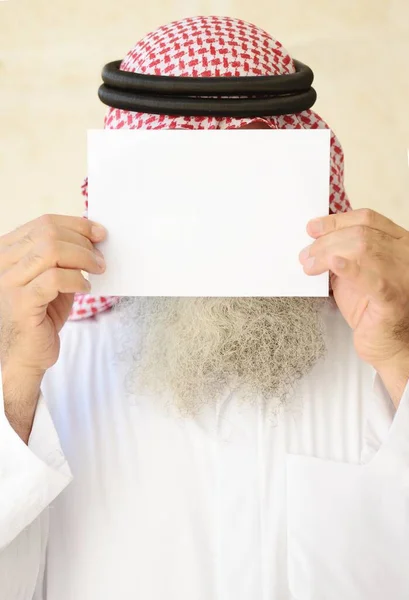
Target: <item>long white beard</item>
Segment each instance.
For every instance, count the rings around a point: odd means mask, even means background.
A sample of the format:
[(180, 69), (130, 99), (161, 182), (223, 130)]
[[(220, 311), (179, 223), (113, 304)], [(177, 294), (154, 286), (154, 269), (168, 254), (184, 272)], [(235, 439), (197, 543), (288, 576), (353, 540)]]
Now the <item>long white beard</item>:
[(257, 399), (268, 403), (273, 410), (287, 403), (298, 381), (305, 376), (326, 352), (325, 333), (322, 309), (327, 300), (306, 298), (123, 298), (117, 308), (121, 316), (122, 352), (129, 364), (129, 380), (134, 392), (148, 392), (171, 395), (175, 404), (184, 414), (195, 415), (203, 405), (216, 402), (221, 395), (234, 390), (242, 399), (253, 402)]

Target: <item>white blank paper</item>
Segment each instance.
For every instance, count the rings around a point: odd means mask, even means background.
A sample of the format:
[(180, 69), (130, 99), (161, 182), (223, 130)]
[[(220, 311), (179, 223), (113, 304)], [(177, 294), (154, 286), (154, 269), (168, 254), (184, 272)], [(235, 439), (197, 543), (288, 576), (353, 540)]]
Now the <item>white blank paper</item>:
[(89, 218), (103, 224), (109, 231), (108, 239), (99, 246), (106, 258), (107, 268), (104, 274), (90, 277), (93, 294), (127, 296), (218, 296), (328, 296), (328, 274), (313, 277), (305, 275), (298, 259), (299, 252), (312, 241), (305, 231), (309, 219), (329, 214), (330, 132), (326, 130), (223, 130), (201, 131), (91, 130), (88, 134)]

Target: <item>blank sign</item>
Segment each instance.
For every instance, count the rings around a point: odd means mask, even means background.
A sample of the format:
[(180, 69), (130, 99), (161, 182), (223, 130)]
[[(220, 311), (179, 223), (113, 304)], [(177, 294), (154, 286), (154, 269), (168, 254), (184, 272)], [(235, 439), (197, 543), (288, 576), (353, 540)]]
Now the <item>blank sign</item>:
[(297, 255), (311, 240), (305, 231), (309, 219), (329, 214), (330, 132), (326, 130), (223, 130), (201, 131), (92, 130), (88, 134), (89, 216), (108, 228), (108, 239), (99, 246), (106, 258), (107, 268), (105, 274), (90, 277), (93, 294), (128, 296), (215, 296), (219, 297), (254, 296), (328, 296), (328, 274), (315, 277), (305, 276)]

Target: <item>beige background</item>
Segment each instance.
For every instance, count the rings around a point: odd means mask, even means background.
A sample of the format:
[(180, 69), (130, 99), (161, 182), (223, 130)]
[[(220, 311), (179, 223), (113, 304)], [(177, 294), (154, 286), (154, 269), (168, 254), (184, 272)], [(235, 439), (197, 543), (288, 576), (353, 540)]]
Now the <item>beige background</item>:
[(377, 209), (409, 228), (409, 174), (407, 152), (409, 141), (408, 99), (409, 95), (408, 59), (409, 55), (409, 1), (404, 0), (116, 0), (9, 0), (0, 4), (0, 233), (43, 212), (62, 212), (80, 214), (82, 209), (79, 187), (86, 170), (86, 129), (101, 126), (105, 110), (96, 97), (101, 68), (107, 61), (122, 58), (135, 41), (152, 29), (173, 19), (200, 14), (228, 14), (254, 22), (278, 37), (294, 56), (311, 65), (316, 74), (316, 87), (320, 97), (315, 109), (328, 120), (341, 139), (346, 153), (347, 185), (354, 207), (368, 206)]

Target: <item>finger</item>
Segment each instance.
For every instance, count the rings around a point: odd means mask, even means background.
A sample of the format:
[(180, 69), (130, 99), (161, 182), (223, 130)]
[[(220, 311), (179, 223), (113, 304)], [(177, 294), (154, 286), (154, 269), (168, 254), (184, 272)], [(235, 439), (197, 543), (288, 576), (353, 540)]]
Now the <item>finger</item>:
[(344, 255), (328, 254), (321, 262), (319, 266), (316, 265), (315, 258), (311, 258), (304, 266), (304, 271), (309, 275), (318, 275), (328, 271), (332, 274), (332, 282), (337, 281), (343, 278), (355, 283), (363, 293), (377, 300), (388, 300), (393, 297), (394, 292), (391, 285), (388, 281), (387, 277), (383, 276), (385, 269), (380, 267), (380, 264), (375, 261), (370, 262), (360, 261), (355, 258), (348, 258)]
[(358, 251), (353, 245), (349, 246), (344, 243), (339, 243), (325, 248), (318, 252), (314, 252), (313, 245), (308, 256), (300, 254), (300, 261), (304, 267), (304, 271), (309, 275), (319, 275), (331, 270), (331, 265), (334, 257), (339, 256), (346, 260), (352, 261), (366, 268), (379, 269), (384, 265), (392, 264), (393, 258), (389, 245), (377, 246), (377, 249), (366, 253)]
[(0, 246), (9, 246), (16, 243), (20, 239), (35, 229), (52, 226), (61, 227), (71, 230), (81, 235), (86, 237), (93, 242), (101, 242), (106, 236), (106, 230), (102, 225), (81, 217), (76, 217), (61, 215), (44, 215), (22, 226), (0, 238)]
[(89, 283), (81, 273), (80, 271), (57, 268), (53, 268), (41, 274), (23, 289), (23, 295), (22, 300), (23, 304), (29, 308), (36, 306), (44, 306), (56, 299), (59, 293), (67, 294), (76, 293), (86, 293), (90, 291), (91, 287)]
[(409, 236), (409, 232), (386, 217), (370, 209), (358, 209), (358, 210), (334, 214), (310, 221), (307, 226), (307, 231), (309, 235), (314, 238), (318, 238), (343, 229), (356, 226), (362, 226), (377, 230), (389, 235), (394, 238), (399, 239), (405, 236)]
[(37, 277), (42, 273), (52, 268), (58, 267), (62, 268), (82, 270), (90, 273), (99, 274), (105, 270), (105, 260), (94, 252), (80, 246), (66, 242), (57, 241), (40, 244), (22, 258), (21, 260), (2, 275), (3, 284), (7, 287), (17, 287), (26, 285)]
[(100, 251), (93, 247), (93, 243), (86, 237), (72, 230), (62, 227), (52, 225), (33, 230), (22, 237), (14, 244), (10, 246), (0, 247), (0, 272), (4, 271), (18, 262), (36, 246), (43, 242), (63, 241), (83, 247), (100, 255)]
[[(375, 258), (383, 258), (390, 255), (392, 245), (396, 243), (395, 239), (385, 233), (372, 229), (361, 226), (355, 226), (337, 231), (319, 238), (300, 252), (299, 258), (302, 265), (310, 258), (316, 258), (315, 267), (320, 269), (322, 261), (330, 255), (338, 255), (358, 259), (364, 255), (371, 256)], [(312, 261), (310, 261), (309, 265), (313, 265)], [(324, 266), (321, 267), (325, 270)]]
[(336, 280), (346, 279), (354, 283), (357, 287), (361, 289), (363, 293), (375, 300), (390, 301), (395, 295), (395, 290), (381, 270), (361, 265), (355, 260), (351, 260), (338, 256), (332, 256), (330, 262), (330, 269), (334, 274)]
[(61, 227), (52, 226), (48, 226), (41, 229), (36, 229), (22, 237), (14, 245), (0, 247), (0, 272), (18, 262), (36, 246), (44, 242), (65, 241), (83, 247), (100, 255), (100, 252), (88, 238), (72, 230)]

